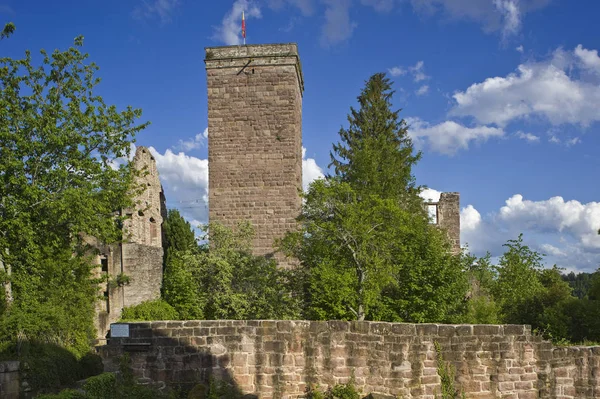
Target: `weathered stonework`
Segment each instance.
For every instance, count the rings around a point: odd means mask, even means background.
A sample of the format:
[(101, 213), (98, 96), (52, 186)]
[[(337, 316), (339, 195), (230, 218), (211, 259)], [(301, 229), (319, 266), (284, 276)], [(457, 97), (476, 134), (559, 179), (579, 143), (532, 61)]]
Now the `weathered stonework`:
[[(301, 130), (303, 81), (296, 44), (273, 44), (206, 48), (205, 58), (208, 92), (209, 220), (219, 222), (231, 227), (239, 221), (249, 220), (253, 225), (256, 233), (253, 245), (255, 255), (273, 255), (273, 241), (296, 227), (295, 219), (299, 214), (301, 206), (302, 172), (302, 134)], [(289, 263), (279, 256), (280, 265), (285, 266)]]
[(438, 202), (426, 202), (427, 206), (435, 207), (435, 215), (430, 215), (434, 217), (434, 223), (447, 232), (453, 253), (460, 253), (461, 249), (460, 238), (460, 194), (457, 192), (442, 192)]
[(224, 321), (165, 321), (146, 323), (130, 323), (130, 338), (113, 339), (101, 351), (107, 371), (116, 369), (119, 355), (126, 351), (130, 353), (135, 374), (144, 381), (190, 387), (207, 383), (209, 376), (226, 381), (233, 386), (236, 395), (253, 394), (261, 398), (301, 398), (308, 383), (319, 384), (323, 387), (345, 382), (354, 374), (357, 385), (364, 394), (374, 392), (389, 395), (398, 395), (405, 399), (418, 398), (433, 399), (440, 394), (440, 379), (438, 375), (434, 342), (440, 343), (443, 359), (456, 368), (456, 385), (464, 391), (468, 399), (600, 398), (600, 347), (556, 347), (532, 334), (529, 325), (452, 325), (330, 321)]
[(98, 276), (106, 273), (112, 280), (121, 273), (131, 278), (128, 284), (115, 287), (108, 282), (101, 285), (99, 295), (105, 298), (96, 304), (96, 327), (99, 339), (104, 339), (112, 323), (118, 320), (124, 307), (136, 305), (144, 301), (159, 299), (163, 273), (163, 235), (162, 224), (166, 214), (166, 207), (164, 193), (160, 182), (155, 160), (148, 149), (144, 147), (137, 147), (132, 166), (140, 173), (135, 182), (135, 190), (142, 190), (134, 199), (135, 207), (121, 210), (121, 215), (128, 216), (123, 225), (124, 243), (105, 245), (92, 238), (87, 239), (99, 252), (95, 260), (99, 266), (96, 271)]
[(20, 399), (20, 386), (19, 367), (20, 365), (19, 361), (2, 361), (0, 364), (0, 398), (5, 399)]

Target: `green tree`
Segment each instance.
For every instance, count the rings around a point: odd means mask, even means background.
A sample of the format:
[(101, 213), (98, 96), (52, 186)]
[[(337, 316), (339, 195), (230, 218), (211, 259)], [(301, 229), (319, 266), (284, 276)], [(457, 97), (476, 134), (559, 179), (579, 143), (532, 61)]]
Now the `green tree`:
[(412, 173), (412, 168), (421, 158), (421, 152), (414, 153), (412, 141), (408, 134), (408, 127), (405, 121), (399, 117), (400, 110), (392, 111), (392, 98), (394, 93), (389, 79), (382, 73), (376, 73), (368, 80), (358, 97), (359, 109), (355, 110), (352, 106), (348, 118), (349, 128), (341, 128), (339, 132), (341, 142), (333, 145), (330, 167), (334, 166), (334, 175), (350, 185), (360, 195), (376, 195), (384, 199), (389, 198), (400, 200), (404, 207), (408, 204), (418, 205), (417, 209), (421, 210), (418, 194), (420, 190)]
[(6, 24), (3, 29), (0, 33), (0, 40), (3, 39), (10, 37), (15, 31), (16, 29), (14, 23), (10, 22)]
[(66, 345), (87, 343), (87, 339), (93, 335), (92, 322), (95, 293), (91, 279), (91, 265), (86, 256), (85, 235), (95, 236), (106, 243), (120, 240), (120, 231), (113, 212), (131, 204), (132, 172), (128, 164), (115, 169), (110, 166), (116, 158), (128, 155), (133, 136), (147, 125), (136, 123), (142, 112), (128, 107), (123, 111), (108, 105), (93, 91), (100, 79), (95, 75), (99, 67), (87, 61), (88, 55), (81, 52), (83, 37), (77, 37), (73, 47), (65, 51), (55, 50), (51, 55), (42, 49), (42, 64), (34, 66), (29, 50), (23, 59), (0, 58), (0, 247), (5, 281), (10, 281), (12, 303), (3, 311), (0, 321), (4, 338), (11, 337), (47, 339)]
[(445, 233), (430, 225), (411, 169), (420, 158), (420, 152), (415, 155), (405, 122), (399, 118), (399, 111), (391, 111), (393, 93), (390, 81), (382, 74), (375, 74), (367, 82), (358, 98), (359, 110), (352, 108), (348, 117), (349, 127), (340, 129), (341, 142), (333, 146), (331, 156), (334, 173), (325, 179), (313, 183), (308, 191), (300, 218), (301, 231), (288, 234), (281, 244), (281, 249), (301, 260), (305, 273), (305, 307), (309, 318), (376, 319), (414, 321), (444, 321), (461, 312), (467, 285), (461, 257), (451, 255)]
[(166, 257), (168, 253), (174, 251), (190, 251), (194, 252), (198, 249), (198, 245), (194, 231), (190, 223), (185, 220), (176, 209), (168, 209), (167, 217), (163, 224), (163, 229), (165, 238), (164, 247)]

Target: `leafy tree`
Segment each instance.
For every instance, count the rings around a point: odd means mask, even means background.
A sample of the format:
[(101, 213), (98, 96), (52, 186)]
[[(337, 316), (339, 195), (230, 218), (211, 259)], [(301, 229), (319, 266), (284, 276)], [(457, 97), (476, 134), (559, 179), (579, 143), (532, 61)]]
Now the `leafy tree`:
[(114, 216), (114, 211), (131, 204), (132, 173), (128, 164), (116, 169), (109, 167), (115, 158), (128, 155), (133, 136), (147, 125), (135, 123), (142, 113), (129, 107), (123, 111), (107, 104), (93, 91), (99, 81), (96, 64), (87, 62), (88, 55), (81, 52), (83, 37), (77, 37), (73, 47), (65, 51), (55, 50), (51, 55), (42, 49), (42, 65), (34, 66), (29, 50), (23, 59), (0, 58), (0, 250), (4, 271), (3, 280), (10, 282), (10, 294), (5, 300), (11, 299), (0, 319), (4, 339), (13, 337), (46, 339), (67, 345), (87, 345), (87, 339), (93, 336), (92, 311), (96, 294), (91, 279), (91, 265), (86, 257), (85, 236), (91, 235), (105, 242), (120, 240), (120, 230)]
[(296, 298), (292, 295), (293, 273), (278, 268), (275, 261), (251, 254), (251, 244), (254, 233), (252, 226), (248, 223), (242, 221), (234, 230), (213, 222), (203, 228), (208, 235), (210, 249), (198, 254), (201, 292), (204, 304), (204, 316), (208, 319), (283, 319), (298, 318), (299, 308)]
[(459, 256), (452, 256), (444, 233), (430, 225), (411, 169), (420, 158), (420, 153), (414, 154), (406, 123), (399, 119), (399, 111), (391, 111), (393, 93), (390, 81), (382, 74), (375, 74), (367, 82), (358, 98), (359, 110), (352, 108), (348, 117), (349, 127), (340, 129), (341, 142), (333, 146), (331, 156), (334, 173), (325, 179), (313, 183), (305, 197), (305, 203), (300, 217), (301, 231), (288, 234), (281, 244), (282, 249), (300, 260), (305, 271), (306, 309), (309, 318), (376, 319), (414, 321), (443, 321), (460, 312), (467, 286), (462, 260)]
[(15, 31), (16, 29), (14, 23), (10, 22), (6, 24), (3, 29), (0, 33), (0, 40), (3, 39), (10, 37)]
[(292, 295), (294, 285), (296, 280), (292, 271), (278, 269), (275, 261), (252, 255), (251, 248), (253, 229), (248, 223), (240, 223), (234, 230), (215, 223), (202, 227), (206, 237), (211, 241), (198, 251), (174, 251), (169, 258), (166, 266), (163, 287), (163, 298), (177, 310), (181, 319), (286, 319), (298, 317), (300, 308), (298, 298)]

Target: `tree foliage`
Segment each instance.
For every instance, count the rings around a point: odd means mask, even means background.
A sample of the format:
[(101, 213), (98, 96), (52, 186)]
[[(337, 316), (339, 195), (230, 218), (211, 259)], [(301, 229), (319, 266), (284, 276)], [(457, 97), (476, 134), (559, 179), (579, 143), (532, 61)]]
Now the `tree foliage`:
[(93, 335), (92, 322), (95, 293), (83, 237), (89, 234), (105, 242), (120, 240), (120, 229), (115, 220), (114, 211), (131, 204), (131, 171), (128, 164), (114, 170), (111, 166), (114, 159), (128, 155), (133, 136), (147, 125), (136, 123), (142, 112), (129, 107), (119, 112), (115, 106), (108, 105), (93, 90), (101, 80), (95, 75), (99, 67), (87, 61), (88, 55), (82, 52), (83, 38), (77, 37), (74, 46), (65, 51), (56, 50), (51, 54), (41, 50), (41, 65), (35, 66), (28, 50), (22, 59), (0, 58), (0, 257), (5, 286), (4, 297), (6, 304), (1, 320), (4, 337), (51, 339), (66, 345), (87, 345), (87, 339)]
[(467, 285), (460, 256), (452, 256), (445, 234), (429, 224), (412, 170), (421, 155), (414, 152), (405, 122), (399, 118), (399, 111), (391, 111), (393, 93), (390, 81), (382, 74), (375, 74), (367, 82), (358, 99), (360, 109), (352, 108), (348, 117), (349, 127), (340, 129), (341, 142), (334, 146), (331, 155), (334, 174), (312, 184), (305, 196), (305, 203), (299, 220), (301, 227), (300, 231), (288, 234), (281, 244), (282, 249), (300, 260), (305, 272), (306, 309), (309, 318), (369, 319), (403, 321), (444, 321), (453, 317), (463, 305)]
[(251, 254), (251, 242), (254, 233), (250, 223), (240, 223), (234, 230), (216, 223), (202, 227), (208, 242), (200, 251), (185, 251), (175, 252), (166, 266), (163, 291), (165, 300), (175, 308), (182, 319), (287, 319), (299, 317), (299, 304), (297, 298), (292, 295), (295, 279), (292, 272), (277, 268), (276, 261)]

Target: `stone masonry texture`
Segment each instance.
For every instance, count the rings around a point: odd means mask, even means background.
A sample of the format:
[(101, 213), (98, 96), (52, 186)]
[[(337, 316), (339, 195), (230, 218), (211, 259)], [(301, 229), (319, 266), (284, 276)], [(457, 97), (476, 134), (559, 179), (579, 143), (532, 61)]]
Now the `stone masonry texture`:
[(391, 397), (433, 399), (440, 394), (440, 378), (437, 372), (435, 342), (440, 343), (442, 358), (456, 369), (455, 382), (468, 399), (600, 398), (600, 347), (556, 347), (532, 334), (529, 325), (457, 325), (330, 321), (169, 321), (130, 323), (130, 337), (115, 339), (100, 349), (107, 371), (118, 368), (118, 356), (129, 351), (134, 372), (141, 381), (191, 388), (205, 385), (210, 377), (228, 382), (235, 388), (236, 395), (252, 394), (260, 398), (301, 398), (308, 383), (319, 384), (322, 388), (347, 381), (354, 375), (356, 385), (366, 394), (375, 392)]
[(19, 369), (20, 363), (17, 361), (2, 361), (0, 364), (0, 398), (5, 399), (20, 399), (20, 388)]
[[(89, 242), (100, 251), (96, 258), (98, 274), (106, 273), (113, 279), (122, 272), (130, 278), (129, 284), (119, 287), (110, 287), (108, 283), (101, 284), (99, 295), (106, 299), (97, 302), (95, 327), (98, 333), (98, 338), (103, 339), (109, 330), (111, 324), (120, 319), (123, 308), (136, 305), (144, 301), (159, 299), (163, 273), (163, 233), (162, 224), (166, 216), (166, 203), (155, 160), (148, 148), (139, 146), (133, 159), (133, 166), (139, 173), (133, 186), (137, 192), (134, 198), (134, 207), (121, 210), (122, 215), (127, 217), (123, 224), (123, 243), (106, 245), (88, 237)], [(101, 269), (104, 262), (104, 270)]]
[[(209, 219), (231, 227), (240, 221), (251, 221), (256, 233), (252, 249), (256, 255), (273, 255), (273, 241), (296, 227), (295, 218), (299, 215), (301, 207), (302, 173), (302, 108), (303, 78), (296, 44), (257, 45), (216, 47), (205, 48), (205, 59), (208, 94)], [(290, 265), (282, 256), (277, 256), (282, 267)]]
[(438, 223), (440, 227), (446, 230), (452, 247), (453, 252), (458, 253), (460, 252), (460, 194), (457, 192), (445, 192), (440, 194), (440, 198), (438, 204)]

